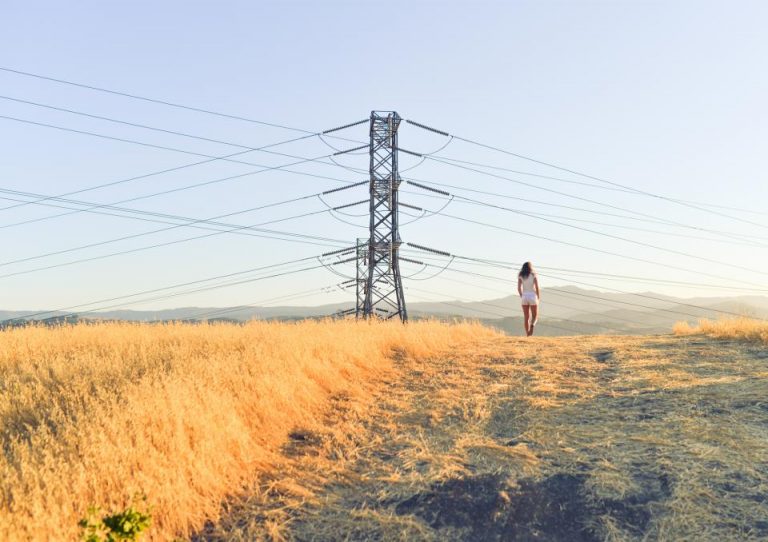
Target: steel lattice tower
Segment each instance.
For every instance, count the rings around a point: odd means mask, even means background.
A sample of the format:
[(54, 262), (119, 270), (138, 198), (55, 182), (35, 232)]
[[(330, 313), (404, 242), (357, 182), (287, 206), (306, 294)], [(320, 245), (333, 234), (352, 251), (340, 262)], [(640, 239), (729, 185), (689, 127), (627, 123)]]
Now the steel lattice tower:
[(408, 320), (400, 273), (398, 255), (401, 242), (398, 229), (398, 188), (401, 181), (398, 171), (398, 157), (397, 132), (402, 118), (395, 112), (372, 111), (370, 119), (370, 222), (367, 255), (368, 262), (365, 288), (362, 296), (358, 295), (357, 313), (368, 319), (373, 315), (386, 319), (398, 317), (404, 322)]
[(356, 276), (355, 280), (356, 284), (356, 302), (355, 315), (357, 319), (363, 316), (368, 283), (367, 279), (368, 273), (368, 253), (369, 247), (367, 238), (358, 238), (356, 244)]

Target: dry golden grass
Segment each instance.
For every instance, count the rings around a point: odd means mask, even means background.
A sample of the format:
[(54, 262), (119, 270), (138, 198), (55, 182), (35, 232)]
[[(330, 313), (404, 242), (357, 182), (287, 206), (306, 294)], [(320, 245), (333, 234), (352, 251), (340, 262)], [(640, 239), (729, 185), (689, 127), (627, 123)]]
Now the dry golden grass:
[[(475, 324), (447, 325), (425, 321), (407, 325), (330, 321), (296, 323), (251, 323), (247, 325), (156, 325), (114, 324), (12, 329), (0, 333), (0, 474), (0, 541), (77, 539), (77, 522), (91, 503), (114, 510), (123, 508), (135, 492), (145, 493), (153, 508), (152, 540), (168, 540), (201, 528), (207, 519), (217, 519), (223, 499), (240, 493), (263, 473), (273, 473), (281, 461), (289, 433), (299, 428), (309, 436), (327, 425), (328, 406), (341, 401), (349, 413), (370, 406), (370, 391), (396, 372), (392, 353), (417, 361), (495, 334)], [(272, 476), (268, 487), (260, 486), (265, 495), (281, 494), (305, 503), (314, 494), (305, 487), (311, 475), (298, 482), (286, 476)], [(354, 459), (354, 435), (337, 434), (324, 453)], [(280, 540), (286, 530), (285, 518), (277, 511), (257, 523), (271, 539)]]
[(680, 335), (703, 334), (722, 339), (736, 339), (760, 342), (768, 344), (768, 321), (745, 318), (735, 318), (733, 319), (725, 319), (713, 321), (704, 319), (699, 322), (698, 326), (691, 326), (686, 322), (678, 322), (674, 327), (675, 334)]
[[(307, 322), (299, 324), (168, 326), (115, 325), (13, 330), (0, 334), (0, 425), (4, 452), (0, 466), (0, 540), (68, 540), (77, 536), (75, 522), (91, 502), (120, 509), (135, 491), (144, 491), (155, 508), (152, 538), (160, 541), (183, 535), (198, 540), (472, 540), (511, 528), (523, 538), (582, 540), (763, 540), (768, 534), (768, 357), (761, 323), (707, 322), (698, 328), (676, 327), (677, 336), (546, 338), (519, 339), (499, 336), (478, 326), (419, 323), (406, 326)], [(701, 335), (739, 340), (723, 341)]]
[[(233, 502), (221, 521), (200, 536), (207, 540), (286, 540), (455, 541), (503, 539), (513, 533), (521, 540), (670, 540), (681, 541), (764, 540), (768, 534), (768, 427), (768, 351), (749, 342), (726, 342), (695, 336), (596, 337), (523, 339), (494, 337), (453, 349), (448, 356), (400, 359), (389, 379), (375, 388), (375, 400), (352, 413), (341, 404), (318, 432), (315, 445), (307, 442), (284, 457), (280, 472), (290, 474), (297, 487), (271, 491), (267, 482), (252, 487), (249, 500)], [(268, 517), (273, 531), (264, 527)]]

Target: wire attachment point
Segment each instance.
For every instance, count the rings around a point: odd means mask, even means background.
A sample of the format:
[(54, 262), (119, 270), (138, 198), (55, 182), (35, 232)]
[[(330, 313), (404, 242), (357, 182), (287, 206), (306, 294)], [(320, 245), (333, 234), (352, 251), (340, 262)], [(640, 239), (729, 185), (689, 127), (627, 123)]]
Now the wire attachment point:
[(449, 133), (442, 131), (408, 119), (406, 119), (406, 122), (413, 125), (423, 129), (429, 131), (448, 137), (450, 137)]
[(420, 207), (408, 204), (402, 202), (398, 202), (398, 205), (402, 207), (405, 207), (419, 211), (422, 211), (425, 210)]
[(324, 253), (321, 254), (321, 257), (325, 257), (329, 256), (346, 252), (351, 250), (355, 250), (357, 248), (355, 247), (348, 247), (340, 249)]
[(450, 253), (443, 251), (408, 242), (407, 245), (417, 249), (429, 252), (448, 257), (452, 256)]
[(446, 196), (450, 196), (450, 193), (445, 191), (430, 187), (410, 180), (406, 180), (406, 183), (418, 187), (422, 189), (440, 194)]
[(330, 210), (339, 210), (345, 208), (359, 205), (365, 203), (369, 203), (369, 200), (363, 200), (356, 202), (342, 205), (334, 207)]
[(341, 187), (332, 189), (322, 192), (322, 195), (325, 195), (341, 191), (360, 186), (367, 184), (369, 184), (370, 180), (367, 180)]
[(334, 128), (323, 131), (321, 134), (326, 134), (342, 130), (362, 124), (370, 122), (368, 118), (363, 120), (351, 123)]
[(398, 147), (396, 150), (404, 153), (412, 155), (423, 159), (424, 155), (413, 151), (411, 151)]
[(333, 156), (349, 153), (369, 148), (368, 144), (345, 150), (340, 151), (333, 153), (332, 157)]

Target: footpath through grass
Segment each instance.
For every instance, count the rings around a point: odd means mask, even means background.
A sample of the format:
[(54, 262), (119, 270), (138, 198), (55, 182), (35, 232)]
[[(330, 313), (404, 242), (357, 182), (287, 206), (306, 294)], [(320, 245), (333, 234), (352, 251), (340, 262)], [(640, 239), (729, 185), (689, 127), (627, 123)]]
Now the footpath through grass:
[(766, 540), (768, 531), (768, 352), (764, 344), (714, 339), (699, 335), (667, 337), (483, 338), (477, 344), (455, 348), (449, 356), (416, 359), (401, 354), (388, 381), (375, 388), (373, 400), (364, 404), (343, 394), (335, 394), (322, 428), (294, 427), (283, 449), (279, 466), (249, 486), (246, 497), (225, 501), (221, 521), (211, 522), (194, 537), (198, 540), (472, 540), (550, 541), (637, 540)]

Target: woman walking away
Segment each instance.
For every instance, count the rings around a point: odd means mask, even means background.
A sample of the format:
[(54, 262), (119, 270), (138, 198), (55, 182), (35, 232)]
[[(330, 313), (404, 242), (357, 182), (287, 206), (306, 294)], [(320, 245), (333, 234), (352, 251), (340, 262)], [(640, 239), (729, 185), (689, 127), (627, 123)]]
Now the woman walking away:
[(538, 317), (538, 306), (540, 295), (539, 286), (536, 274), (530, 262), (525, 262), (520, 271), (518, 277), (518, 292), (521, 298), (522, 307), (524, 315), (524, 323), (526, 336), (532, 336)]

